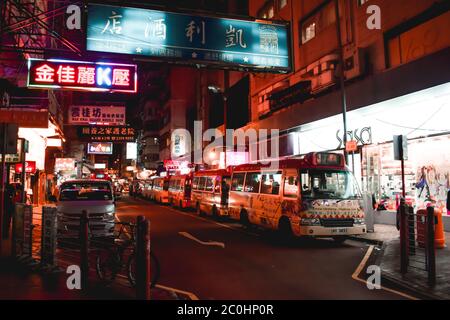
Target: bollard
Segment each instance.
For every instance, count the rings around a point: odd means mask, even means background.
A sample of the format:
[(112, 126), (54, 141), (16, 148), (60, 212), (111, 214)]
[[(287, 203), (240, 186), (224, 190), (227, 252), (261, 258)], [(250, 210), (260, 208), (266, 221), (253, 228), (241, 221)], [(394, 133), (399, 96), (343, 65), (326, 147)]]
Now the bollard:
[(81, 282), (81, 286), (82, 290), (86, 290), (88, 286), (89, 264), (89, 219), (87, 211), (83, 210), (80, 220), (80, 230), (79, 234), (80, 240), (80, 260)]
[(136, 251), (136, 295), (137, 299), (144, 300), (150, 300), (150, 284), (151, 280), (150, 273), (150, 228), (150, 224), (148, 220), (143, 216), (138, 216), (137, 219)]
[(435, 224), (434, 207), (429, 206), (431, 207), (427, 207), (427, 224), (426, 251), (427, 257), (426, 262), (427, 260), (428, 281), (430, 285), (434, 285), (436, 280), (436, 272), (435, 249)]
[(30, 250), (28, 254), (29, 257), (32, 258), (33, 248), (33, 234), (34, 228), (37, 226), (33, 224), (30, 225), (30, 229), (29, 246)]
[(399, 212), (400, 210), (400, 242), (401, 264), (401, 273), (404, 274), (407, 272), (408, 266), (408, 224), (409, 226), (408, 220), (408, 216), (406, 211), (405, 200), (403, 197), (400, 201)]

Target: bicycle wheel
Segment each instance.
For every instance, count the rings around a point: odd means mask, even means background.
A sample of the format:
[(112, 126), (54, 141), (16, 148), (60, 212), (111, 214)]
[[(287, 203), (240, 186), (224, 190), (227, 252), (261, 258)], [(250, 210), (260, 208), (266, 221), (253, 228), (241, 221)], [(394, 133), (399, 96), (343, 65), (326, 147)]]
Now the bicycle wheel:
[(96, 261), (96, 270), (98, 278), (103, 281), (108, 282), (112, 282), (115, 278), (120, 269), (121, 262), (121, 258), (118, 252), (113, 250), (100, 250), (97, 256)]
[[(155, 287), (159, 278), (160, 272), (160, 267), (159, 262), (153, 252), (150, 253), (151, 263), (151, 268), (150, 266), (151, 274), (151, 278), (150, 287), (153, 288)], [(127, 275), (129, 282), (132, 286), (136, 286), (136, 257), (134, 251), (130, 256), (128, 260), (127, 267)]]

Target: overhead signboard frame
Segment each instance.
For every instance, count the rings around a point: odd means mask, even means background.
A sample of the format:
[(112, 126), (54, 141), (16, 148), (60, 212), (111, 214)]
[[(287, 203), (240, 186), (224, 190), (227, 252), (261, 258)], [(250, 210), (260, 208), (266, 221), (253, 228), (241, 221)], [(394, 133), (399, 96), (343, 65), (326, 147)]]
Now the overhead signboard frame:
[(149, 59), (155, 59), (201, 65), (216, 66), (226, 69), (232, 69), (279, 73), (286, 73), (291, 71), (291, 50), (290, 27), (289, 23), (264, 20), (248, 19), (248, 20), (207, 15), (196, 15), (184, 13), (97, 4), (88, 4), (87, 23), (86, 50), (91, 51), (140, 56)]

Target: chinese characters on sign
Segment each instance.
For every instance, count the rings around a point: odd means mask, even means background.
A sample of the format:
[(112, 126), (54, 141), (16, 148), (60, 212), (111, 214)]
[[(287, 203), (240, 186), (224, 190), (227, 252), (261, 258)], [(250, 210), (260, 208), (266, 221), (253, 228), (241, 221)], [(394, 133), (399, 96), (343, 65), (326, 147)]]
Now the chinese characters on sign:
[(93, 143), (88, 143), (88, 148), (87, 153), (90, 154), (108, 154), (108, 155), (112, 154), (113, 144), (110, 142), (91, 142)]
[(135, 93), (137, 86), (136, 65), (96, 62), (97, 63), (89, 62), (56, 60), (28, 59), (28, 87), (33, 87), (40, 88), (44, 87), (51, 88), (64, 88), (76, 90), (106, 91), (113, 92), (124, 92)]
[(126, 114), (124, 106), (70, 106), (68, 114), (68, 123), (77, 125), (84, 124), (94, 124), (117, 125), (125, 125)]
[(123, 126), (79, 126), (79, 137), (89, 141), (110, 142), (118, 142), (116, 143), (125, 142), (134, 142), (136, 138), (135, 135), (136, 134), (134, 128)]
[[(31, 174), (35, 174), (36, 172), (36, 162), (34, 161), (26, 161), (25, 164), (25, 172)], [(17, 163), (15, 166), (15, 172), (18, 173), (22, 173), (22, 165), (21, 163)]]
[(75, 162), (76, 162), (75, 158), (55, 158), (55, 164), (54, 168), (55, 172), (64, 171), (71, 171), (75, 170)]
[(191, 15), (137, 8), (119, 7), (106, 5), (90, 4), (88, 8), (87, 35), (87, 50), (94, 51), (184, 59), (195, 63), (199, 60), (203, 63), (229, 67), (256, 69), (277, 72), (288, 72), (290, 68), (289, 45), (289, 29), (287, 24)]

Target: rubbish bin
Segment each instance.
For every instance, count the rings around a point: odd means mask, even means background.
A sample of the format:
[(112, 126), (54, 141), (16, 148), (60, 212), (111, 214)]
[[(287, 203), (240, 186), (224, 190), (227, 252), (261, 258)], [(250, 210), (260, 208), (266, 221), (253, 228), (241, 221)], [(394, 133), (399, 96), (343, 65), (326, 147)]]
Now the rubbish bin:
[[(425, 247), (426, 241), (426, 236), (427, 228), (426, 223), (427, 209), (421, 209), (417, 211), (417, 219), (416, 223), (417, 233), (417, 241), (420, 247)], [(435, 248), (445, 248), (445, 236), (442, 218), (442, 213), (440, 209), (434, 208), (435, 224)]]

